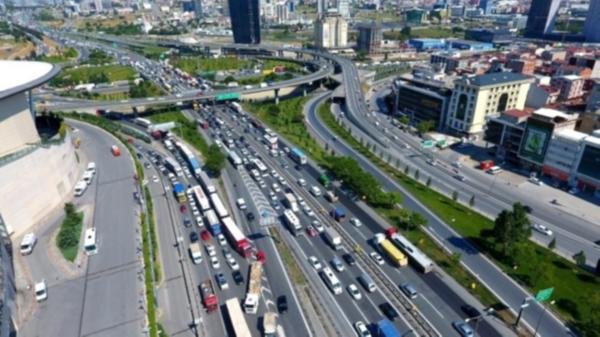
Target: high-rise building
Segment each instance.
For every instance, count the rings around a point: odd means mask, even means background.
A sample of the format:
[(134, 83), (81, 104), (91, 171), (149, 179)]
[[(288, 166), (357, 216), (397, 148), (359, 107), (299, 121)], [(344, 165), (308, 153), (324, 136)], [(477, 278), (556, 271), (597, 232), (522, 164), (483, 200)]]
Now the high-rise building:
[(102, 0), (94, 0), (94, 7), (96, 12), (100, 12), (104, 9), (103, 8)]
[(337, 0), (337, 9), (339, 14), (346, 19), (349, 19), (350, 17), (350, 8), (349, 1), (347, 0)]
[(194, 13), (196, 18), (201, 18), (203, 14), (202, 7), (202, 1), (200, 0), (193, 0), (193, 5)]
[(600, 29), (597, 25), (600, 17), (600, 0), (590, 0), (590, 3), (585, 23), (584, 30), (585, 37), (587, 42), (596, 43), (600, 43)]
[(342, 16), (335, 12), (330, 12), (315, 21), (315, 45), (320, 48), (338, 48), (345, 47), (347, 43), (347, 39), (348, 25), (346, 20)]
[(228, 0), (231, 21), (231, 25), (233, 32), (234, 42), (244, 44), (260, 44), (260, 19), (259, 0)]
[(525, 36), (531, 38), (540, 38), (552, 31), (560, 4), (562, 0), (533, 0), (529, 12), (525, 32)]
[(493, 5), (493, 1), (491, 0), (480, 0), (479, 5), (479, 9), (480, 7), (483, 11), (483, 14), (486, 15), (490, 15), (492, 12)]
[(377, 23), (373, 22), (374, 23), (363, 24), (358, 26), (357, 50), (365, 53), (370, 54), (377, 50), (381, 47), (382, 39), (382, 32), (381, 25)]
[(325, 13), (325, 0), (317, 0), (317, 18), (322, 18)]
[(278, 24), (282, 24), (287, 22), (289, 18), (289, 14), (288, 9), (289, 8), (288, 4), (284, 1), (281, 1), (276, 4), (275, 9), (275, 20)]

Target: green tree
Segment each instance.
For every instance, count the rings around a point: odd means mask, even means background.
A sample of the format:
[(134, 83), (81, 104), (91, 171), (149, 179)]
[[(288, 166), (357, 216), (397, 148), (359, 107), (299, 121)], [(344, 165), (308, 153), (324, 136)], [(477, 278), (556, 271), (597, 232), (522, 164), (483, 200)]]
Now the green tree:
[(435, 125), (435, 122), (432, 120), (428, 120), (426, 121), (422, 121), (417, 124), (416, 127), (418, 131), (421, 135), (426, 133), (434, 129)]
[(586, 256), (583, 250), (573, 255), (573, 258), (578, 266), (585, 266), (586, 262)]
[(404, 171), (405, 175), (408, 175), (410, 171), (409, 165), (407, 164)]
[(512, 228), (513, 227), (512, 220), (511, 212), (507, 210), (503, 210), (497, 217), (495, 220), (493, 229), (492, 230), (492, 236), (497, 243), (501, 245), (503, 254), (506, 255), (508, 249), (511, 242)]
[(412, 30), (410, 26), (406, 26), (404, 27), (403, 27), (400, 33), (401, 33), (401, 35), (404, 39), (412, 37), (411, 36), (411, 34)]
[(407, 230), (409, 229), (409, 220), (411, 215), (410, 211), (404, 208), (401, 208), (394, 212), (390, 215), (390, 219), (393, 224), (397, 227)]
[(556, 245), (556, 238), (553, 238), (548, 244), (548, 249), (553, 250), (555, 249)]
[(223, 168), (224, 168), (226, 159), (224, 154), (216, 144), (212, 144), (208, 149), (206, 159), (206, 167), (208, 171), (218, 176)]
[(415, 229), (419, 227), (423, 226), (427, 224), (427, 220), (421, 213), (414, 211), (410, 213), (409, 222), (411, 229)]
[(456, 191), (453, 191), (452, 196), (452, 200), (456, 202), (458, 199), (458, 195), (459, 197), (458, 191), (454, 190)]
[(414, 173), (414, 177), (416, 181), (417, 180), (418, 182), (420, 175), (420, 173), (418, 169), (416, 169)]
[(405, 125), (409, 125), (410, 121), (410, 119), (407, 115), (403, 115), (399, 117), (398, 121), (403, 124)]
[(429, 187), (430, 187), (430, 186), (432, 182), (431, 177), (428, 177), (427, 181), (426, 182), (426, 186)]
[(224, 82), (227, 83), (231, 82), (235, 82), (235, 78), (233, 76), (229, 75), (230, 76), (225, 77)]
[(501, 245), (503, 255), (506, 256), (509, 248), (513, 244), (523, 242), (529, 238), (531, 234), (531, 224), (523, 205), (519, 203), (514, 203), (512, 211), (504, 210), (499, 214), (495, 220), (492, 232), (494, 240)]

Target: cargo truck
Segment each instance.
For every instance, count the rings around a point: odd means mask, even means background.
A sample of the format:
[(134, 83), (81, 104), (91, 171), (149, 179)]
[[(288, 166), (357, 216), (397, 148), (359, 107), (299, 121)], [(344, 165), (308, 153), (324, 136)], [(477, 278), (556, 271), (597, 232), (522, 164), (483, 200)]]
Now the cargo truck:
[(182, 183), (177, 182), (173, 184), (173, 192), (178, 201), (181, 203), (185, 202), (187, 200), (185, 188)]
[(401, 337), (401, 335), (392, 323), (392, 322), (386, 319), (382, 319), (384, 320), (380, 320), (377, 324), (377, 332), (376, 336), (379, 337)]
[(277, 335), (277, 320), (276, 322), (277, 317), (276, 313), (272, 312), (268, 312), (264, 314), (263, 321), (263, 337), (276, 337)]
[(218, 299), (216, 294), (211, 280), (209, 278), (200, 284), (200, 290), (203, 304), (209, 314), (214, 311), (218, 308)]
[(391, 241), (386, 238), (385, 234), (381, 233), (376, 233), (374, 239), (375, 243), (379, 245), (381, 249), (394, 264), (401, 267), (408, 265), (408, 259)]
[(189, 249), (190, 255), (194, 264), (198, 264), (202, 262), (202, 257), (200, 245), (198, 242), (196, 242), (190, 244)]
[(211, 232), (215, 237), (219, 234), (221, 234), (221, 226), (220, 221), (218, 217), (212, 209), (205, 212), (206, 219)]
[(299, 212), (299, 208), (298, 205), (297, 200), (294, 195), (295, 194), (289, 193), (285, 193), (284, 203), (287, 208), (290, 209), (294, 212)]
[(243, 304), (244, 312), (248, 314), (256, 314), (258, 309), (261, 293), (261, 289), (263, 270), (262, 264), (257, 261), (250, 264), (249, 278), (247, 292), (245, 299)]
[(342, 248), (342, 246), (341, 237), (332, 229), (334, 228), (326, 227), (324, 231), (324, 237), (327, 242), (334, 250), (338, 250)]
[(337, 207), (337, 208), (331, 210), (330, 213), (330, 214), (336, 221), (341, 222), (345, 217), (345, 211), (341, 208)]
[(283, 214), (285, 223), (292, 234), (295, 235), (301, 230), (301, 227), (300, 222), (298, 218), (291, 209), (286, 209)]

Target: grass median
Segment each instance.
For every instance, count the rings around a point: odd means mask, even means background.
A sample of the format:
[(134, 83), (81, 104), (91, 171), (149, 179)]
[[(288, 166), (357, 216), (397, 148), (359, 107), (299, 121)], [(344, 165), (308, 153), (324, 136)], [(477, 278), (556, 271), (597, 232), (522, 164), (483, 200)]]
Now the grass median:
[(65, 217), (62, 223), (58, 234), (56, 240), (57, 245), (63, 256), (67, 261), (73, 262), (77, 256), (81, 239), (81, 234), (83, 226), (83, 212), (77, 212), (74, 205), (71, 202), (64, 205)]
[(307, 284), (307, 280), (294, 257), (292, 253), (288, 247), (284, 242), (277, 228), (269, 228), (269, 232), (278, 250), (278, 252), (282, 259), (285, 267), (289, 273), (293, 283), (298, 285), (303, 286)]
[[(336, 134), (402, 185), (409, 192), (461, 235), (472, 242), (489, 257), (508, 275), (527, 288), (533, 293), (549, 287), (554, 287), (553, 300), (555, 304), (547, 306), (558, 314), (566, 321), (580, 331), (583, 336), (600, 337), (600, 314), (596, 308), (600, 308), (600, 278), (592, 273), (559, 256), (551, 251), (530, 241), (518, 244), (512, 251), (513, 257), (509, 260), (502, 255), (498, 247), (482, 234), (494, 226), (493, 220), (474, 211), (470, 208), (414, 180), (371, 152), (368, 145), (363, 145), (335, 120), (329, 110), (329, 104), (324, 104), (319, 109), (319, 116)], [(487, 305), (495, 298), (482, 286), (472, 287), (477, 284), (471, 276), (466, 277), (452, 261), (444, 259), (436, 262)], [(423, 235), (417, 233), (406, 233), (418, 243), (423, 239)], [(423, 245), (424, 252), (436, 259), (437, 253)], [(390, 214), (386, 214), (389, 220)]]
[(176, 122), (176, 127), (170, 131), (183, 139), (206, 157), (209, 147), (206, 141), (198, 131), (195, 123), (189, 120), (179, 111), (170, 111), (152, 115), (152, 116), (147, 117), (154, 123)]

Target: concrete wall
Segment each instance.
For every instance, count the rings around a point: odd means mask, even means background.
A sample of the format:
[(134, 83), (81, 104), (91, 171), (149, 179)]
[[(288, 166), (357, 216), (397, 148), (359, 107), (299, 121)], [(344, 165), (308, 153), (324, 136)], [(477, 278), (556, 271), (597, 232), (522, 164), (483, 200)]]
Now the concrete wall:
[(40, 140), (35, 125), (34, 121), (29, 110), (28, 101), (24, 92), (0, 101), (0, 157), (9, 154), (27, 146), (28, 143), (35, 143)]
[(0, 211), (9, 232), (14, 237), (26, 232), (30, 227), (43, 221), (53, 211), (58, 207), (62, 207), (64, 202), (73, 195), (73, 188), (80, 175), (70, 132), (62, 145), (54, 145), (48, 148), (40, 148), (22, 158), (4, 166), (0, 167)]
[[(275, 97), (275, 92), (276, 91), (272, 90), (270, 91), (266, 91), (248, 94), (243, 94), (241, 97), (242, 100), (247, 101), (251, 100), (254, 101), (259, 101), (263, 100), (274, 99)], [(286, 87), (288, 88), (283, 88), (279, 89), (279, 97), (285, 96), (293, 92), (296, 88), (294, 87)]]

